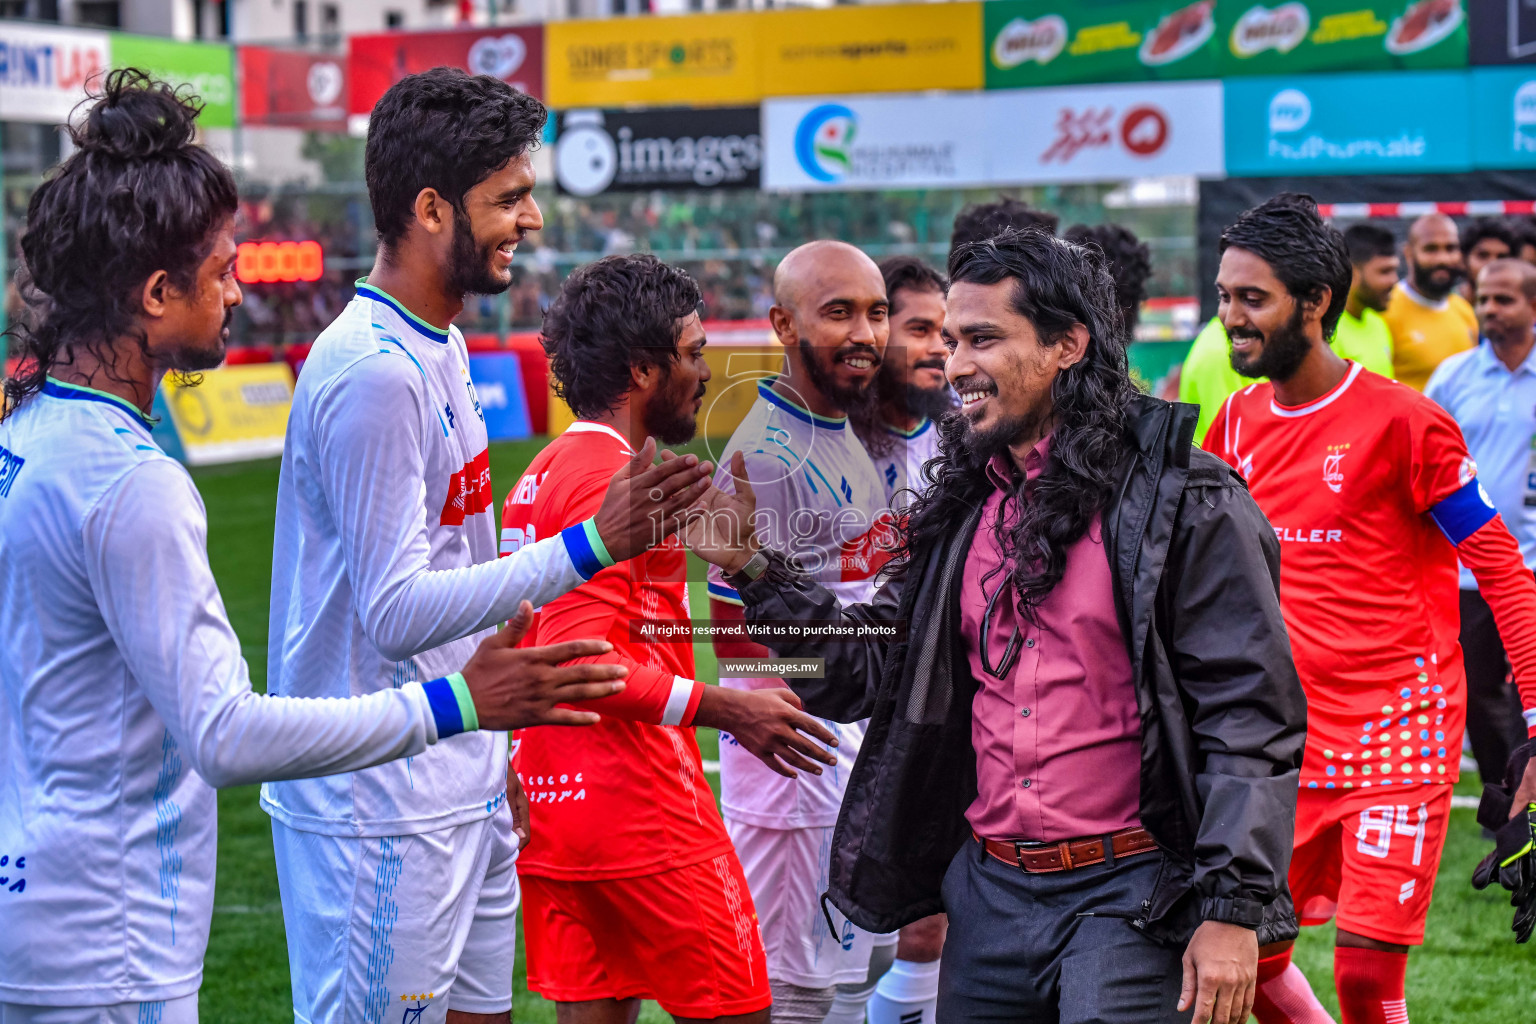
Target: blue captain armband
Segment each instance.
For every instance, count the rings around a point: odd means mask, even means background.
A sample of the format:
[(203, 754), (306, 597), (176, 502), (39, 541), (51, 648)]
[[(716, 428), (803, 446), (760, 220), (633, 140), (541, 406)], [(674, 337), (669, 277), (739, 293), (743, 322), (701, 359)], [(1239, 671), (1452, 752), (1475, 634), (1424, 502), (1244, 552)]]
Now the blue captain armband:
[(589, 580), (603, 569), (615, 565), (615, 561), (609, 554), (595, 526), (595, 519), (588, 519), (562, 530), (560, 535), (564, 541), (574, 566), (583, 579)]
[(427, 696), (437, 729), (439, 741), (462, 732), (471, 732), (479, 729), (478, 716), (466, 682), (460, 672), (446, 677), (432, 680), (422, 684)]
[(1458, 546), (1498, 515), (1496, 509), (1476, 478), (1473, 477), (1429, 510), (1429, 514), (1452, 544)]

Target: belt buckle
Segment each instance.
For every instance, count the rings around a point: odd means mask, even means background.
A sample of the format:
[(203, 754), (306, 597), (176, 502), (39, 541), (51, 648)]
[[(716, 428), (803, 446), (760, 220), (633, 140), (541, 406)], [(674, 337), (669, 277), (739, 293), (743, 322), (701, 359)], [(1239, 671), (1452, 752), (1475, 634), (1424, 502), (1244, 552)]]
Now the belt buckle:
[(1028, 852), (1045, 852), (1055, 848), (1059, 854), (1062, 866), (1059, 870), (1072, 870), (1074, 866), (1070, 848), (1070, 841), (1065, 840), (1052, 843), (1014, 841), (1016, 860), (1023, 867), (1023, 853)]

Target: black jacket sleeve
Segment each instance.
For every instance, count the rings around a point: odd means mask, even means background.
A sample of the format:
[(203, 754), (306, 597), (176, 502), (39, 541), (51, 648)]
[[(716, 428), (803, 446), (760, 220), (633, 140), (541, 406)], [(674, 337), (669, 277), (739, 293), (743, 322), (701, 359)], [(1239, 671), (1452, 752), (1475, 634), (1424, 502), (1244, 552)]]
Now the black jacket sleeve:
[(1293, 846), (1298, 779), (1305, 736), (1306, 708), (1279, 602), (1279, 546), (1270, 525), (1239, 478), (1224, 466), (1217, 468), (1197, 453), (1172, 537), (1162, 585), (1169, 608), (1168, 656), (1188, 711), (1201, 815), (1195, 842), (1194, 886), (1203, 919), (1258, 926), (1263, 909), (1283, 891)]
[(886, 637), (868, 638), (798, 639), (786, 634), (785, 626), (814, 625), (882, 625), (895, 628), (898, 635), (904, 634), (897, 619), (904, 578), (888, 580), (869, 603), (843, 607), (831, 592), (792, 569), (781, 555), (770, 551), (770, 568), (763, 576), (739, 589), (750, 634), (779, 657), (825, 658), (824, 678), (797, 678), (784, 680), (803, 701), (808, 714), (847, 724), (869, 718), (893, 639)]

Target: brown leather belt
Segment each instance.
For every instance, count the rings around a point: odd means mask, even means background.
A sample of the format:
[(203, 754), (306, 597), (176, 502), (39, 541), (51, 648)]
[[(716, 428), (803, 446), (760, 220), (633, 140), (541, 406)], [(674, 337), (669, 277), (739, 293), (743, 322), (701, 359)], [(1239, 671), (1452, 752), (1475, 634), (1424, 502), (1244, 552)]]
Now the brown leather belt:
[(973, 837), (984, 846), (989, 855), (1004, 863), (1032, 873), (1047, 873), (1064, 871), (1105, 863), (1106, 839), (1115, 858), (1153, 852), (1158, 848), (1150, 834), (1142, 827), (1135, 827), (1104, 836), (1044, 844), (984, 839), (973, 831)]

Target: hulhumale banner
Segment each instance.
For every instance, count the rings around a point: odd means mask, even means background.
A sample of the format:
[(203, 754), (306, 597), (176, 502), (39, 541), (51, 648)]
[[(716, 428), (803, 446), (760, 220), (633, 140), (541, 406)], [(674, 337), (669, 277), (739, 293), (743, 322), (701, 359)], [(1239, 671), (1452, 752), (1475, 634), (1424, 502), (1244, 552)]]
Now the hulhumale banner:
[(896, 97), (833, 97), (811, 100), (774, 100), (764, 104), (764, 132), (768, 148), (764, 187), (787, 190), (955, 187), (1079, 181), (1109, 181), (1156, 175), (1220, 176), (1224, 173), (1221, 83), (1202, 81), (1132, 85), (1111, 85)]
[(1290, 76), (1277, 78), (1228, 79), (1225, 83), (1226, 169), (1231, 176), (1352, 174), (1361, 173), (1387, 174), (1462, 171), (1473, 167), (1471, 77), (1463, 72), (1426, 72), (1422, 73)]
[(561, 112), (555, 155), (556, 178), (561, 190), (585, 197), (606, 191), (664, 188), (759, 188), (762, 153), (759, 107), (729, 107), (725, 108), (679, 108), (632, 111), (616, 110), (578, 110)]
[(985, 74), (987, 88), (1007, 88), (1087, 82), (1100, 83), (1159, 78), (1203, 78), (1216, 77), (1219, 53), (1215, 0), (1148, 0), (1104, 6), (1046, 0), (993, 0), (984, 4)]
[(1477, 167), (1494, 169), (1515, 168), (1536, 168), (1536, 64), (1524, 66), (1476, 69), (1471, 75), (1472, 91), (1473, 160)]
[(1224, 0), (1217, 12), (1221, 59), (1219, 73), (1224, 76), (1247, 74), (1287, 74), (1296, 72), (1450, 68), (1467, 65), (1468, 31), (1464, 0), (1287, 0), (1270, 6), (1238, 0)]

